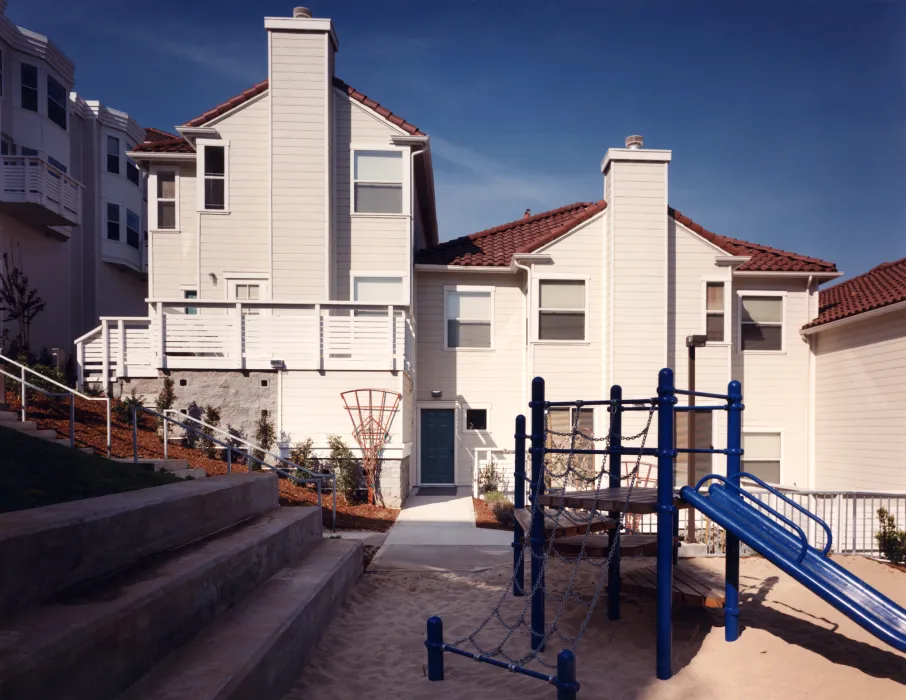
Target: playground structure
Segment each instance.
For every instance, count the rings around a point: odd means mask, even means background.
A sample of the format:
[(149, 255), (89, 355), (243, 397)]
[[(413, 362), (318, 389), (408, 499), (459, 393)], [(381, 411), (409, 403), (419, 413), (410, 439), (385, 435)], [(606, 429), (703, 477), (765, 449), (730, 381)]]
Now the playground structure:
[(368, 504), (375, 504), (376, 485), (379, 478), (379, 461), (381, 452), (387, 439), (392, 421), (398, 410), (401, 399), (401, 394), (385, 390), (368, 388), (347, 391), (340, 394), (353, 425), (353, 437), (362, 449), (363, 467), (366, 483)]
[[(679, 508), (695, 507), (726, 530), (725, 597), (723, 602), (726, 641), (733, 642), (739, 637), (739, 550), (742, 541), (873, 634), (899, 650), (906, 651), (906, 611), (829, 559), (832, 543), (831, 531), (823, 521), (753, 475), (741, 472), (742, 394), (740, 382), (730, 381), (726, 394), (676, 390), (670, 368), (660, 372), (656, 398), (623, 400), (621, 387), (612, 387), (609, 400), (547, 402), (543, 378), (532, 380), (531, 432), (527, 434), (525, 416), (516, 418), (514, 560), (511, 588), (514, 596), (527, 598), (521, 613), (513, 623), (505, 620), (499, 611), (508, 589), (485, 621), (472, 634), (451, 643), (444, 642), (442, 619), (433, 616), (427, 623), (428, 678), (432, 681), (443, 680), (445, 651), (555, 685), (558, 700), (575, 700), (578, 688), (575, 652), (602, 591), (607, 570), (608, 619), (620, 619), (621, 549), (633, 550), (629, 542), (635, 535), (623, 534), (626, 515), (656, 513), (656, 677), (665, 681), (672, 676), (672, 614)], [(550, 559), (561, 556), (555, 543), (566, 534), (580, 541), (571, 558), (578, 562), (594, 557), (602, 559), (595, 593), (587, 603), (573, 591), (575, 569), (565, 592), (555, 596), (545, 586), (545, 568)], [(552, 408), (579, 408), (606, 405), (611, 417), (607, 437), (595, 439), (578, 431), (578, 419), (572, 429), (570, 447), (548, 447), (547, 412)], [(726, 448), (675, 448), (674, 421), (676, 412), (728, 411)], [(823, 550), (813, 548), (799, 525), (742, 489), (741, 479), (749, 479), (817, 522), (826, 535)], [(674, 462), (680, 453), (721, 454), (727, 457), (726, 475), (710, 474), (676, 492)], [(567, 601), (587, 605), (588, 611), (577, 634), (570, 637), (557, 627)], [(648, 411), (648, 422), (640, 434), (622, 437), (622, 414), (633, 411)], [(503, 648), (519, 628), (530, 627), (530, 652), (513, 657)], [(475, 638), (494, 619), (506, 629), (501, 642), (484, 649)], [(657, 457), (656, 489), (637, 485), (643, 456)], [(549, 640), (558, 637), (570, 645), (559, 653), (554, 667), (539, 656)], [(575, 468), (575, 455), (602, 457), (602, 467), (589, 477)], [(551, 477), (569, 483), (594, 482), (595, 489), (587, 491), (562, 489), (558, 494), (545, 488)], [(530, 508), (524, 504), (526, 440), (531, 440)], [(551, 475), (545, 455), (568, 455), (565, 471)], [(716, 403), (712, 405), (677, 405), (677, 395), (701, 397)], [(608, 532), (608, 547), (588, 546), (593, 532)], [(645, 447), (654, 414), (657, 413), (657, 447)], [(557, 603), (557, 612), (550, 626), (545, 625), (547, 600)], [(524, 556), (526, 545), (530, 550), (530, 585), (526, 589)], [(620, 461), (628, 455), (637, 458), (634, 466), (626, 475)], [(526, 667), (534, 661), (556, 672), (551, 674)], [(604, 447), (576, 448), (577, 437), (582, 444), (604, 442)], [(641, 438), (640, 447), (624, 444)], [(707, 495), (700, 489), (711, 482)], [(600, 488), (606, 475), (607, 488)]]

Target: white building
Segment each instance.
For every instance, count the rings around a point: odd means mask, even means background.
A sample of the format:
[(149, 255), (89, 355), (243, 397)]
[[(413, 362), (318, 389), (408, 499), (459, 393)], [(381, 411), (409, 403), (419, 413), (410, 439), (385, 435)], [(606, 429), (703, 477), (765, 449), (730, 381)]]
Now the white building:
[[(332, 432), (351, 442), (352, 428), (339, 392), (364, 387), (387, 389), (403, 396), (386, 448), (382, 486), (386, 503), (400, 503), (414, 484), (473, 484), (478, 466), (511, 450), (515, 415), (526, 410), (530, 379), (544, 376), (550, 399), (600, 399), (618, 382), (627, 396), (651, 397), (660, 367), (674, 367), (679, 387), (687, 384), (687, 335), (709, 336), (697, 355), (697, 389), (722, 393), (732, 378), (744, 383), (744, 468), (784, 485), (805, 488), (816, 485), (815, 350), (800, 330), (819, 315), (818, 286), (842, 274), (829, 262), (715, 234), (668, 206), (670, 151), (644, 149), (636, 139), (603, 155), (602, 201), (569, 205), (438, 245), (430, 141), (420, 130), (338, 79), (332, 71), (338, 43), (331, 20), (300, 16), (266, 19), (269, 78), (176, 129), (179, 137), (148, 140), (129, 153), (149, 174), (150, 249), (147, 318), (107, 320), (78, 344), (84, 380), (123, 383), (149, 395), (158, 392), (163, 372), (175, 377), (181, 409), (191, 401), (221, 405), (226, 422), (250, 431), (261, 410), (273, 416), (278, 430), (322, 445)], [(605, 435), (608, 417), (602, 409), (550, 417), (556, 426), (577, 418), (584, 429)], [(725, 442), (724, 415), (698, 421), (698, 444)], [(723, 469), (722, 461), (698, 460), (699, 473)], [(625, 427), (631, 434), (643, 417), (636, 413)]]
[[(72, 93), (75, 72), (72, 62), (46, 37), (16, 26), (5, 16), (6, 0), (0, 0), (0, 145), (2, 149), (2, 185), (0, 189), (0, 255), (6, 254), (10, 267), (20, 267), (47, 306), (32, 323), (30, 350), (60, 348), (64, 357), (72, 346), (72, 339), (96, 324), (101, 315), (142, 313), (144, 303), (146, 267), (141, 244), (144, 227), (144, 175), (124, 156), (127, 150), (144, 139), (144, 132), (128, 115)], [(113, 216), (114, 206), (119, 210), (120, 245), (112, 245), (113, 225), (105, 220), (108, 211)], [(17, 326), (10, 322), (5, 329), (16, 336)], [(119, 163), (118, 174), (108, 172), (116, 159)], [(139, 239), (132, 234), (136, 226)]]

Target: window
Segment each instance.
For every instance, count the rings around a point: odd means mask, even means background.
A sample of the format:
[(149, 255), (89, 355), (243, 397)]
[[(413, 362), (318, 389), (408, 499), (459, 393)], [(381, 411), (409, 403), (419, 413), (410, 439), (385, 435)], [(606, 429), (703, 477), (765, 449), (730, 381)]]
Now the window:
[(48, 156), (47, 160), (49, 164), (58, 170), (62, 173), (67, 173), (67, 167), (58, 161), (54, 157)]
[(484, 408), (468, 408), (465, 412), (465, 426), (464, 430), (469, 431), (486, 431), (488, 428), (488, 409)]
[(49, 119), (65, 130), (67, 127), (67, 92), (66, 88), (51, 76), (47, 75), (47, 114)]
[(3, 95), (3, 53), (0, 49), (0, 97), (4, 96)]
[(107, 172), (115, 174), (120, 174), (120, 147), (118, 138), (108, 135), (106, 140), (107, 144), (106, 165)]
[[(258, 284), (238, 283), (234, 286), (235, 292), (235, 299), (239, 301), (249, 300), (256, 301), (260, 299), (260, 287)], [(260, 315), (260, 308), (256, 306), (251, 307), (243, 307), (242, 310), (243, 315)]]
[[(573, 449), (594, 449), (594, 411), (590, 408), (563, 407), (549, 409), (547, 417), (546, 446), (550, 448), (564, 449), (574, 445)], [(580, 474), (588, 478), (594, 476), (594, 455), (581, 454), (572, 456), (572, 467)], [(566, 471), (568, 455), (551, 455), (551, 459), (556, 461), (555, 471), (561, 473)], [(548, 486), (561, 488), (565, 485), (562, 478), (556, 481), (548, 480)], [(592, 488), (591, 484), (580, 482), (571, 482), (578, 487)], [(578, 431), (574, 443), (571, 436), (574, 428)]]
[(38, 149), (31, 148), (23, 146), (20, 148), (20, 154), (23, 156), (35, 157), (39, 155)]
[[(189, 300), (198, 298), (197, 290), (184, 290), (183, 295), (185, 299)], [(190, 315), (198, 315), (198, 307), (185, 307), (185, 314)]]
[(399, 304), (403, 302), (403, 277), (355, 276), (353, 280), (353, 301), (394, 304)]
[(34, 112), (38, 112), (38, 70), (36, 66), (22, 63), (20, 75), (21, 77), (21, 88), (20, 99), (22, 108)]
[(127, 209), (126, 225), (127, 239), (127, 244), (137, 249), (140, 247), (140, 218), (138, 214)]
[(783, 333), (782, 323), (783, 315), (783, 298), (776, 296), (743, 296), (740, 300), (740, 350), (745, 351), (782, 351), (783, 347), (782, 337)]
[(724, 310), (724, 282), (706, 282), (706, 333), (708, 342), (724, 342), (725, 315)]
[(159, 172), (156, 177), (157, 181), (157, 224), (156, 228), (174, 230), (176, 229), (176, 208), (177, 204), (176, 199), (176, 176), (174, 172)]
[(9, 137), (5, 136), (0, 137), (0, 155), (6, 156), (9, 155), (16, 155), (16, 149), (15, 145)]
[(140, 185), (140, 178), (139, 169), (137, 166), (132, 160), (127, 158), (126, 161), (126, 175), (128, 180), (137, 186)]
[(401, 151), (354, 151), (354, 213), (403, 213), (403, 160)]
[(119, 205), (112, 203), (107, 203), (107, 238), (110, 240), (120, 241), (120, 210)]
[(445, 290), (445, 303), (446, 337), (445, 348), (450, 349), (459, 348), (492, 349), (492, 317), (493, 313), (492, 294), (490, 290)]
[(538, 340), (573, 341), (585, 340), (585, 282), (581, 280), (539, 280), (539, 305)]
[(780, 483), (782, 441), (780, 432), (744, 432), (742, 436), (742, 445), (744, 452), (742, 459), (742, 471), (751, 473), (766, 482), (776, 484)]
[(226, 148), (221, 146), (204, 145), (203, 150), (204, 178), (204, 210), (222, 211), (226, 209)]

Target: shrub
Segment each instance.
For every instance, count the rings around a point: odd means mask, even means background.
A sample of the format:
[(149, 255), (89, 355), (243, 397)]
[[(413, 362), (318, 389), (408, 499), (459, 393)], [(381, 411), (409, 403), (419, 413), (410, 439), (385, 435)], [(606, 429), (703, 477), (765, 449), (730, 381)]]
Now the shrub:
[[(137, 395), (134, 386), (130, 395), (124, 398), (121, 397), (119, 401), (114, 404), (112, 411), (120, 422), (130, 424), (132, 423), (132, 414), (133, 408), (138, 409), (145, 407), (143, 398)], [(141, 419), (141, 413), (138, 416), (139, 423)]]
[(506, 495), (502, 492), (495, 490), (485, 493), (485, 500), (489, 505), (495, 502), (502, 501), (507, 499)]
[(478, 487), (479, 493), (484, 494), (492, 492), (499, 491), (500, 486), (503, 476), (496, 460), (492, 458), (485, 466), (479, 469), (478, 478)]
[(512, 527), (515, 517), (515, 508), (513, 503), (509, 499), (503, 498), (493, 500), (490, 504), (491, 510), (499, 523), (507, 527)]
[[(155, 401), (155, 407), (158, 412), (165, 415), (165, 411), (172, 409), (175, 401), (174, 382), (171, 377), (164, 377), (162, 388)], [(162, 436), (164, 420), (158, 417), (158, 433)]]
[[(276, 432), (273, 422), (266, 411), (262, 411), (260, 416), (256, 424), (256, 429), (254, 441), (260, 449), (254, 449), (253, 456), (257, 460), (264, 461), (267, 453), (274, 444), (276, 437)], [(262, 466), (259, 461), (249, 466), (253, 470), (259, 470)]]
[[(246, 440), (246, 436), (243, 431), (228, 424), (227, 427), (227, 432), (236, 439), (231, 439), (227, 440), (228, 444), (242, 452), (242, 454), (236, 452), (232, 452), (232, 462), (236, 464), (244, 464), (247, 462), (245, 455), (249, 447), (241, 440)], [(226, 460), (228, 451), (224, 451), (224, 459)]]
[(105, 391), (101, 387), (101, 386), (95, 383), (89, 383), (82, 386), (81, 393), (89, 397), (105, 397)]
[[(211, 459), (216, 458), (217, 454), (218, 445), (210, 439), (204, 435), (198, 435), (199, 447), (205, 456)], [(202, 419), (206, 423), (214, 427), (219, 427), (221, 418), (220, 409), (211, 405), (206, 405), (204, 409), (204, 415)]]
[[(53, 366), (49, 360), (46, 364), (42, 363), (36, 364), (30, 367), (30, 369), (42, 376), (68, 386), (65, 374), (61, 369)], [(27, 375), (27, 382), (50, 393), (63, 393), (63, 389), (49, 381), (43, 381), (41, 378), (34, 375)], [(33, 391), (29, 391), (30, 398), (38, 399), (45, 398), (40, 392)]]
[(358, 462), (353, 452), (345, 443), (339, 435), (329, 435), (327, 440), (330, 451), (330, 455), (328, 459), (329, 471), (336, 476), (337, 484), (337, 490), (344, 494), (349, 501), (356, 502), (361, 499), (361, 474)]
[(906, 531), (897, 529), (895, 519), (885, 508), (880, 508), (877, 513), (880, 524), (880, 528), (876, 536), (881, 554), (892, 563), (900, 565), (906, 563)]
[[(296, 442), (292, 447), (289, 454), (289, 460), (299, 466), (312, 473), (319, 473), (321, 468), (320, 461), (314, 454), (313, 442), (311, 438), (302, 441)], [(299, 478), (304, 478), (308, 475), (297, 469), (295, 475)]]
[[(191, 449), (196, 448), (199, 438), (199, 430), (202, 428), (194, 421), (184, 421), (183, 425), (186, 427), (183, 440), (185, 446)], [(199, 420), (203, 420), (203, 409), (194, 401), (187, 407), (186, 415), (194, 419)]]

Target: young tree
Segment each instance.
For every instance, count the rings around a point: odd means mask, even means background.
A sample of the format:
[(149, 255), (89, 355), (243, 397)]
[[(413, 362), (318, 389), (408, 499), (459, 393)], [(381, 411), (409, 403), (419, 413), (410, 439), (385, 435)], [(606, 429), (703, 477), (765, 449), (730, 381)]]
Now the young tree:
[(4, 322), (14, 321), (18, 327), (18, 332), (13, 341), (13, 347), (8, 349), (10, 354), (14, 354), (20, 351), (29, 349), (30, 343), (30, 329), (32, 321), (44, 309), (46, 305), (34, 288), (30, 287), (28, 278), (19, 266), (11, 262), (8, 254), (4, 252), (0, 269), (0, 313), (2, 313)]

